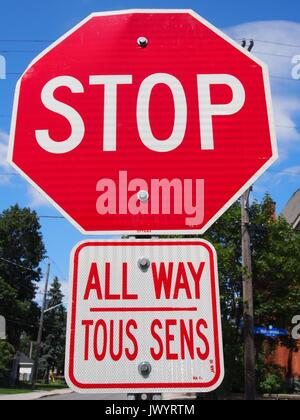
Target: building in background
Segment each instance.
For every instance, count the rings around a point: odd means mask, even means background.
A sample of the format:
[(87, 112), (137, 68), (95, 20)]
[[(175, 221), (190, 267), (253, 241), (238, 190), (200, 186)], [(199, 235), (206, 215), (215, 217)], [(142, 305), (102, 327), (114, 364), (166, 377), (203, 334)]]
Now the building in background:
[(22, 382), (31, 382), (33, 369), (34, 363), (34, 361), (23, 353), (20, 354), (19, 363), (19, 381)]
[[(300, 342), (298, 342), (298, 347), (299, 351), (295, 352), (282, 346), (278, 347), (273, 355), (272, 362), (284, 369), (287, 379), (290, 383), (291, 387), (296, 391), (300, 391)], [(294, 229), (300, 230), (300, 189), (298, 189), (292, 196), (286, 205), (281, 214)]]
[(300, 189), (298, 189), (292, 196), (283, 210), (281, 214), (295, 229), (299, 229), (300, 231)]

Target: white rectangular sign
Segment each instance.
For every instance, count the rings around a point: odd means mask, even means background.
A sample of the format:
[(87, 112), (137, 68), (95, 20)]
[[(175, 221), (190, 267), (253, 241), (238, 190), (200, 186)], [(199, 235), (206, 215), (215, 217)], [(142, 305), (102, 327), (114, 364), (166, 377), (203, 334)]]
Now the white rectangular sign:
[(172, 240), (87, 241), (78, 245), (73, 251), (71, 259), (71, 271), (72, 281), (69, 310), (66, 367), (66, 376), (70, 387), (78, 392), (178, 392), (206, 392), (214, 390), (221, 384), (224, 374), (216, 253), (212, 246), (205, 241), (197, 239)]

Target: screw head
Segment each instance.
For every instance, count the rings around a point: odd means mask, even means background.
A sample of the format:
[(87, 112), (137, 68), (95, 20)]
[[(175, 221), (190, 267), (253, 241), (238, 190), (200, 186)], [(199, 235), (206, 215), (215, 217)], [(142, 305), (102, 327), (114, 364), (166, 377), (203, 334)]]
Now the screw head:
[(139, 268), (143, 271), (147, 271), (149, 268), (151, 264), (149, 259), (145, 257), (143, 257), (139, 259), (138, 264)]
[(138, 368), (140, 375), (144, 377), (144, 378), (148, 378), (149, 377), (152, 370), (152, 367), (150, 363), (148, 362), (141, 362)]
[(138, 45), (142, 48), (146, 48), (148, 44), (148, 40), (147, 38), (142, 36), (143, 37), (139, 37), (137, 41)]
[(139, 200), (144, 203), (145, 201), (146, 203), (149, 199), (149, 194), (146, 190), (143, 190), (139, 191), (137, 195)]

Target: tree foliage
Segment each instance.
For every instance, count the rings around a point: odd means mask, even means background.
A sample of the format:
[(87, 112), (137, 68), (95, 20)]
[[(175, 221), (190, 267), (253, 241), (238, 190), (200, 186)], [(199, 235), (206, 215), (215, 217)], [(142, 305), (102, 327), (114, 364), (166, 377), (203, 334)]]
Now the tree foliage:
[(16, 205), (4, 211), (0, 214), (0, 313), (7, 319), (7, 326), (8, 340), (18, 351), (21, 333), (25, 331), (31, 334), (36, 331), (36, 327), (38, 322), (39, 309), (35, 301), (37, 286), (42, 274), (39, 266), (45, 255), (45, 249), (42, 237), (40, 224), (36, 213), (27, 208), (22, 209)]
[[(274, 204), (270, 196), (266, 195), (261, 203), (253, 202), (250, 207), (250, 225), (256, 326), (288, 328), (294, 315), (300, 313), (300, 232), (295, 231), (284, 219), (275, 217)], [(8, 341), (18, 350), (20, 346), (20, 336), (23, 331), (30, 339), (38, 323), (39, 308), (35, 302), (37, 284), (41, 279), (40, 262), (46, 256), (38, 219), (35, 212), (14, 206), (0, 214), (0, 313), (7, 318)], [(241, 246), (241, 217), (240, 204), (237, 202), (212, 226), (205, 236), (216, 248), (218, 256), (226, 374), (223, 389), (230, 392), (241, 392), (243, 387), (243, 324)], [(66, 325), (66, 311), (62, 304), (63, 296), (59, 280), (55, 278), (49, 292), (48, 307), (59, 306), (46, 314), (43, 341), (43, 360), (48, 371), (53, 368), (63, 371), (64, 361)], [(280, 372), (274, 367), (266, 368), (264, 362), (266, 358), (264, 340), (258, 336), (256, 340), (258, 375), (260, 390), (282, 389), (283, 385), (280, 379)], [(9, 363), (13, 349), (8, 343), (0, 342), (0, 368), (4, 373), (5, 363)], [(270, 340), (267, 347), (272, 350), (277, 344), (284, 344), (294, 351), (295, 342), (283, 337), (276, 340)], [(6, 262), (11, 260), (15, 265)], [(1, 360), (1, 350), (4, 354)]]
[(4, 340), (0, 340), (0, 384), (5, 386), (8, 382), (9, 377), (15, 351), (13, 347), (6, 341)]
[[(272, 326), (287, 329), (290, 325), (292, 316), (300, 312), (300, 233), (294, 230), (284, 219), (275, 217), (275, 209), (274, 204), (270, 196), (266, 195), (261, 203), (253, 202), (250, 208), (251, 251), (252, 255), (255, 312), (255, 326)], [(242, 329), (243, 321), (242, 288), (241, 245), (241, 216), (240, 205), (236, 202), (207, 233), (206, 238), (215, 245), (218, 255), (220, 284), (226, 372), (224, 386), (229, 391), (241, 391), (242, 384), (239, 378), (243, 378), (243, 338)], [(283, 337), (276, 341), (272, 340), (270, 348), (274, 348), (280, 342), (291, 347), (296, 343)], [(256, 343), (258, 358), (263, 350), (263, 339), (257, 336)]]
[(66, 331), (66, 310), (63, 304), (64, 295), (61, 290), (61, 284), (58, 278), (56, 276), (54, 279), (48, 295), (48, 308), (55, 308), (45, 314), (45, 324), (43, 340), (43, 359), (45, 366), (48, 370), (56, 368), (59, 371), (63, 372), (64, 368), (65, 345)]
[(299, 313), (300, 307), (300, 234), (296, 231), (282, 218), (275, 220), (273, 216), (272, 202), (270, 197), (266, 196), (264, 201), (261, 205), (254, 203), (251, 208), (251, 218), (256, 222), (252, 224), (251, 230), (254, 280), (256, 316), (256, 322), (261, 325), (273, 325), (277, 327), (286, 328), (290, 325), (292, 316)]

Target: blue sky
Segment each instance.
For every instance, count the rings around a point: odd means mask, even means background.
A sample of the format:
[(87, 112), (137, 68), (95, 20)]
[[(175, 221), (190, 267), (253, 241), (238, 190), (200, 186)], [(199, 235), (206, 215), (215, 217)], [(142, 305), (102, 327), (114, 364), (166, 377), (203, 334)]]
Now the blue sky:
[[(243, 2), (235, 0), (177, 1), (138, 1), (52, 0), (10, 0), (10, 2), (2, 2), (0, 16), (0, 55), (5, 57), (7, 64), (7, 80), (0, 80), (0, 211), (17, 202), (22, 206), (31, 206), (42, 216), (59, 216), (55, 209), (17, 175), (5, 175), (14, 172), (5, 161), (14, 88), (19, 75), (36, 55), (56, 39), (92, 12), (133, 8), (189, 8), (193, 9), (216, 26), (222, 29), (235, 39), (246, 38), (255, 38), (254, 53), (269, 64), (270, 68), (277, 134), (279, 143), (280, 159), (255, 185), (253, 197), (260, 199), (266, 191), (271, 193), (280, 211), (293, 192), (300, 187), (300, 70), (298, 80), (292, 78), (292, 58), (298, 55), (300, 61), (300, 4), (298, 0), (287, 0), (283, 2), (266, 0), (262, 1)], [(42, 218), (42, 229), (48, 253), (53, 261), (52, 274), (57, 274), (66, 283), (68, 275), (70, 251), (77, 242), (84, 238), (67, 220)], [(31, 40), (36, 42), (22, 42), (22, 40)]]

